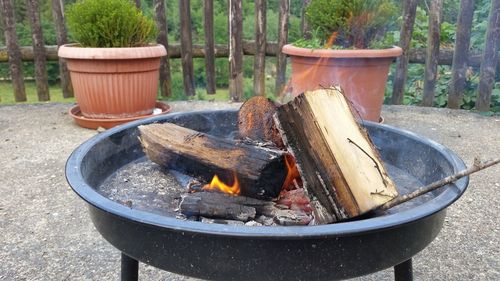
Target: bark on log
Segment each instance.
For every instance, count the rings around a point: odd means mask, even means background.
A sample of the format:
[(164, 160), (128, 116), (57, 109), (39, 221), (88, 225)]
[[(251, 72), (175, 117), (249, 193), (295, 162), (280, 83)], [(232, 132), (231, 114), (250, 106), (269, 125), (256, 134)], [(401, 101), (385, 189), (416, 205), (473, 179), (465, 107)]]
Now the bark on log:
[(186, 96), (195, 96), (194, 74), (192, 50), (192, 32), (191, 21), (190, 4), (190, 0), (179, 0), (180, 30), (181, 34), (180, 38), (181, 46), (180, 52), (181, 52), (184, 91)]
[(32, 35), (32, 42), (34, 53), (35, 76), (38, 101), (50, 101), (50, 96), (48, 82), (48, 77), (46, 67), (46, 59), (43, 36), (42, 28), (41, 24), (39, 7), (38, 0), (27, 0), (28, 7), (29, 19), (31, 27)]
[[(68, 43), (67, 35), (67, 31), (64, 23), (63, 10), (63, 4), (61, 0), (52, 0), (52, 14), (54, 22), (56, 33), (56, 38), (58, 46), (60, 46)], [(74, 97), (73, 87), (72, 86), (69, 71), (66, 63), (64, 59), (59, 59), (60, 84), (61, 86), (63, 97), (66, 98)], [(50, 60), (51, 55), (47, 53), (50, 52), (50, 48), (46, 48), (49, 46), (45, 46), (46, 60)], [(58, 54), (55, 54), (56, 59)], [(57, 49), (54, 51), (57, 52)]]
[(256, 96), (246, 101), (241, 107), (238, 113), (238, 125), (240, 136), (244, 138), (248, 138), (260, 142), (270, 142), (280, 149), (285, 147), (284, 146), (281, 136), (274, 123), (273, 116), (276, 112), (277, 106), (274, 102), (262, 96)]
[(394, 184), (388, 175), (379, 156), (378, 152), (364, 130), (360, 128), (352, 114), (351, 110), (342, 93), (337, 89), (332, 88), (303, 93), (289, 103), (278, 108), (275, 119), (284, 141), (290, 152), (294, 155), (305, 188), (311, 197), (311, 203), (315, 213), (315, 222), (321, 224), (355, 217), (367, 212), (383, 204), (397, 196), (397, 192)]
[(208, 182), (216, 175), (227, 184), (232, 184), (235, 175), (240, 185), (241, 195), (264, 199), (277, 197), (281, 190), (287, 173), (285, 160), (286, 152), (279, 150), (260, 147), (246, 144), (242, 142), (219, 138), (205, 134), (169, 123), (163, 124), (154, 124), (138, 127), (141, 134), (140, 140), (145, 152), (152, 161), (170, 169), (176, 170)]
[(237, 102), (242, 101), (243, 97), (243, 25), (242, 4), (242, 0), (229, 0), (229, 35), (230, 39), (229, 44), (229, 88), (230, 100)]
[(288, 37), (288, 29), (289, 7), (289, 0), (281, 0), (279, 8), (279, 19), (278, 38), (278, 42), (276, 52), (276, 67), (277, 71), (276, 75), (275, 90), (276, 96), (281, 96), (285, 90), (286, 80), (286, 55), (282, 51), (283, 46), (287, 43)]
[(4, 35), (6, 43), (6, 50), (8, 50), (8, 58), (10, 67), (10, 71), (15, 100), (17, 102), (22, 102), (27, 100), (26, 95), (23, 75), (22, 70), (21, 55), (16, 35), (15, 22), (13, 6), (11, 0), (0, 0), (0, 8), (1, 18), (3, 19)]
[(429, 22), (429, 33), (427, 43), (427, 51), (424, 78), (423, 98), (422, 103), (423, 106), (432, 106), (434, 101), (435, 91), (435, 87), (437, 80), (438, 60), (440, 44), (440, 29), (442, 17), (442, 0), (435, 0), (430, 3)]
[[(168, 29), (165, 11), (165, 0), (154, 0), (155, 17), (156, 21), (157, 27), (159, 31), (157, 38), (158, 43), (163, 45), (167, 49), (169, 48), (168, 39)], [(171, 74), (169, 60), (169, 54), (161, 58), (159, 80), (160, 78), (160, 92), (163, 97), (169, 97), (172, 95), (171, 90)]]
[(254, 91), (255, 95), (265, 96), (265, 63), (266, 41), (266, 0), (257, 0), (255, 3), (255, 35), (256, 53), (254, 57)]
[(213, 0), (204, 0), (204, 23), (205, 53), (205, 64), (206, 70), (205, 70), (207, 82), (206, 88), (207, 94), (211, 95), (216, 93), (215, 78), (215, 50), (214, 27), (213, 12), (214, 14)]
[(496, 0), (492, 0), (487, 30), (486, 33), (486, 39), (480, 72), (480, 79), (476, 101), (476, 109), (480, 111), (489, 111), (490, 107), (492, 91), (495, 80), (496, 70), (496, 66), (494, 62), (498, 59), (497, 55), (497, 51), (500, 40), (498, 39), (500, 35), (500, 1)]
[(401, 26), (399, 46), (402, 48), (403, 52), (402, 56), (397, 59), (396, 65), (396, 69), (394, 77), (393, 89), (392, 96), (392, 104), (403, 104), (404, 91), (406, 82), (407, 74), (408, 63), (410, 59), (410, 46), (412, 34), (416, 16), (416, 11), (418, 0), (406, 0), (404, 4), (403, 24)]
[(462, 0), (460, 3), (460, 11), (457, 22), (457, 28), (455, 38), (455, 45), (452, 68), (452, 78), (450, 83), (450, 87), (448, 95), (448, 108), (458, 109), (460, 106), (466, 84), (466, 76), (468, 64), (467, 59), (469, 56), (469, 50), (471, 29), (474, 12), (474, 0)]

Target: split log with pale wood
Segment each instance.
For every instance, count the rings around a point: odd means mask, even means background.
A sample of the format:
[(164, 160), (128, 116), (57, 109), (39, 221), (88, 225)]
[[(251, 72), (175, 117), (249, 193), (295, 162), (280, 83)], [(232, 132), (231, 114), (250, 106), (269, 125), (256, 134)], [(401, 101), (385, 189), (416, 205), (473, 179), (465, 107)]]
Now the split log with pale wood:
[(351, 107), (339, 88), (334, 87), (304, 93), (295, 98), (292, 102), (279, 107), (274, 117), (275, 121), (287, 148), (294, 156), (305, 188), (309, 194), (314, 211), (316, 224), (330, 223), (355, 217), (370, 211), (397, 197), (397, 191), (395, 185), (388, 175), (378, 152), (374, 146), (365, 130), (360, 127), (353, 115)]
[(266, 199), (277, 198), (287, 175), (285, 157), (289, 153), (285, 151), (248, 144), (244, 142), (220, 138), (199, 132), (170, 123), (139, 126), (141, 144), (150, 160), (169, 169), (173, 169), (191, 176), (199, 178), (208, 182), (215, 174), (225, 183), (234, 182), (235, 176), (238, 181), (242, 195), (255, 198)]

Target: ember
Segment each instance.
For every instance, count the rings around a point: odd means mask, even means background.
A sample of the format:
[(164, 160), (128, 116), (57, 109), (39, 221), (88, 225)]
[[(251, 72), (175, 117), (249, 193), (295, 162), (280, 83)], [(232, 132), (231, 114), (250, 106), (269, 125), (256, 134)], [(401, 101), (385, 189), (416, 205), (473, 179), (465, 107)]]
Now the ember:
[(290, 155), (285, 156), (285, 160), (287, 171), (287, 175), (282, 187), (282, 189), (287, 190), (291, 190), (299, 187), (301, 181), (300, 179), (300, 175), (296, 165), (294, 158)]

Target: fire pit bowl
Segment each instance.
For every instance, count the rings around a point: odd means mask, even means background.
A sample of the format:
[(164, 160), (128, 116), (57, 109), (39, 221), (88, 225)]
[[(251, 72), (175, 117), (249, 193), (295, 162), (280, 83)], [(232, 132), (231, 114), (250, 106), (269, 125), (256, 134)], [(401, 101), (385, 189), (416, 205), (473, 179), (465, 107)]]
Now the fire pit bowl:
[[(145, 158), (138, 140), (138, 125), (160, 122), (170, 122), (196, 130), (219, 136), (229, 136), (236, 128), (237, 111), (231, 110), (171, 114), (137, 121), (114, 128), (98, 135), (84, 143), (71, 154), (66, 165), (66, 177), (73, 190), (88, 203), (91, 218), (95, 226), (105, 239), (122, 252), (122, 280), (137, 280), (137, 260), (167, 271), (199, 278), (217, 280), (329, 280), (350, 278), (371, 273), (394, 266), (397, 280), (411, 280), (411, 257), (423, 249), (438, 235), (445, 217), (445, 208), (459, 198), (468, 185), (468, 178), (464, 178), (435, 192), (423, 202), (385, 214), (380, 214), (359, 220), (319, 226), (254, 227), (213, 224), (182, 220), (138, 209), (113, 201), (98, 191), (101, 184), (123, 166)], [(463, 162), (452, 152), (443, 146), (409, 132), (385, 125), (366, 122), (366, 126), (385, 163), (415, 178), (424, 185), (465, 168)]]

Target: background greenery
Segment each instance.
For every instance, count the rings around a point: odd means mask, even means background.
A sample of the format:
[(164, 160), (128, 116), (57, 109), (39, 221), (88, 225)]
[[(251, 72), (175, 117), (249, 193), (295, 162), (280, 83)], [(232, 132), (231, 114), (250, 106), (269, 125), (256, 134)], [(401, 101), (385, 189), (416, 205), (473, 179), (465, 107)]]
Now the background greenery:
[(109, 48), (122, 47), (135, 47), (144, 46), (156, 38), (157, 34), (157, 29), (153, 19), (144, 15), (141, 11), (138, 10), (133, 2), (121, 0), (86, 0), (78, 2), (66, 7), (65, 16), (67, 25), (74, 39), (83, 47)]
[[(194, 59), (195, 84), (197, 88), (197, 95), (193, 98), (206, 100), (215, 99), (227, 99), (228, 75), (229, 68), (227, 59), (221, 58), (216, 60), (216, 77), (217, 93), (214, 97), (207, 95), (204, 90), (206, 84), (204, 59)], [(490, 0), (476, 0), (476, 4), (471, 41), (471, 51), (482, 51), (490, 4)], [(441, 47), (453, 47), (456, 23), (460, 0), (444, 0), (443, 22), (441, 36)], [(422, 100), (423, 77), (424, 66), (419, 64), (413, 64), (409, 67), (406, 91), (404, 99), (404, 104), (417, 104)], [(228, 41), (227, 0), (214, 0), (214, 31), (216, 44), (224, 44)], [(412, 42), (412, 48), (425, 48), (427, 40), (428, 10), (428, 4), (430, 0), (422, 0), (419, 4)], [(31, 33), (25, 1), (14, 1), (18, 40), (21, 45), (31, 45)], [(166, 0), (166, 10), (168, 25), (169, 43), (180, 42), (178, 1)], [(203, 1), (191, 1), (191, 8), (193, 43), (202, 45), (204, 36), (203, 27)], [(41, 14), (45, 44), (50, 45), (56, 45), (55, 32), (52, 19), (50, 0), (40, 0)], [(300, 27), (302, 8), (302, 0), (291, 0), (290, 5), (289, 42), (293, 42), (301, 38)], [(451, 70), (449, 66), (439, 66), (439, 79), (436, 89), (435, 106), (446, 107), (448, 87), (451, 75)], [(479, 72), (479, 68), (470, 68), (467, 77), (467, 87), (461, 107), (468, 110), (474, 107)], [(269, 0), (267, 14), (267, 41), (277, 41), (279, 0)], [(182, 71), (180, 60), (171, 60), (173, 95), (169, 100), (184, 100), (189, 98), (183, 94), (182, 83)], [(253, 39), (254, 29), (254, 1), (243, 0), (244, 31), (244, 39), (249, 40)], [(13, 102), (9, 81), (5, 81), (9, 76), (8, 64), (0, 62), (0, 95), (3, 103)], [(61, 94), (56, 85), (58, 77), (58, 62), (49, 62), (48, 67), (49, 80), (52, 85), (51, 92), (52, 100), (62, 101)], [(266, 93), (272, 98), (274, 91), (274, 79), (276, 72), (274, 58), (266, 58)], [(252, 92), (253, 57), (247, 56), (244, 60), (245, 96), (250, 97)], [(399, 29), (401, 17), (388, 28), (383, 44), (396, 44), (399, 40)], [(497, 83), (493, 93), (492, 104), (492, 110), (500, 112), (500, 83)], [(142, 0), (142, 7), (143, 13), (152, 17), (154, 13), (152, 1)], [(29, 80), (34, 74), (33, 63), (25, 62), (23, 69), (24, 75)], [(33, 93), (33, 99), (29, 97), (29, 101), (35, 101), (34, 87), (33, 83), (27, 83), (28, 94)], [(0, 26), (0, 47), (5, 45), (2, 26)], [(392, 85), (390, 76), (387, 91), (387, 97), (391, 97)], [(398, 14), (402, 14), (401, 1), (393, 0), (398, 9)], [(75, 2), (74, 0), (65, 0), (65, 5)], [(68, 102), (74, 102), (71, 98)]]

